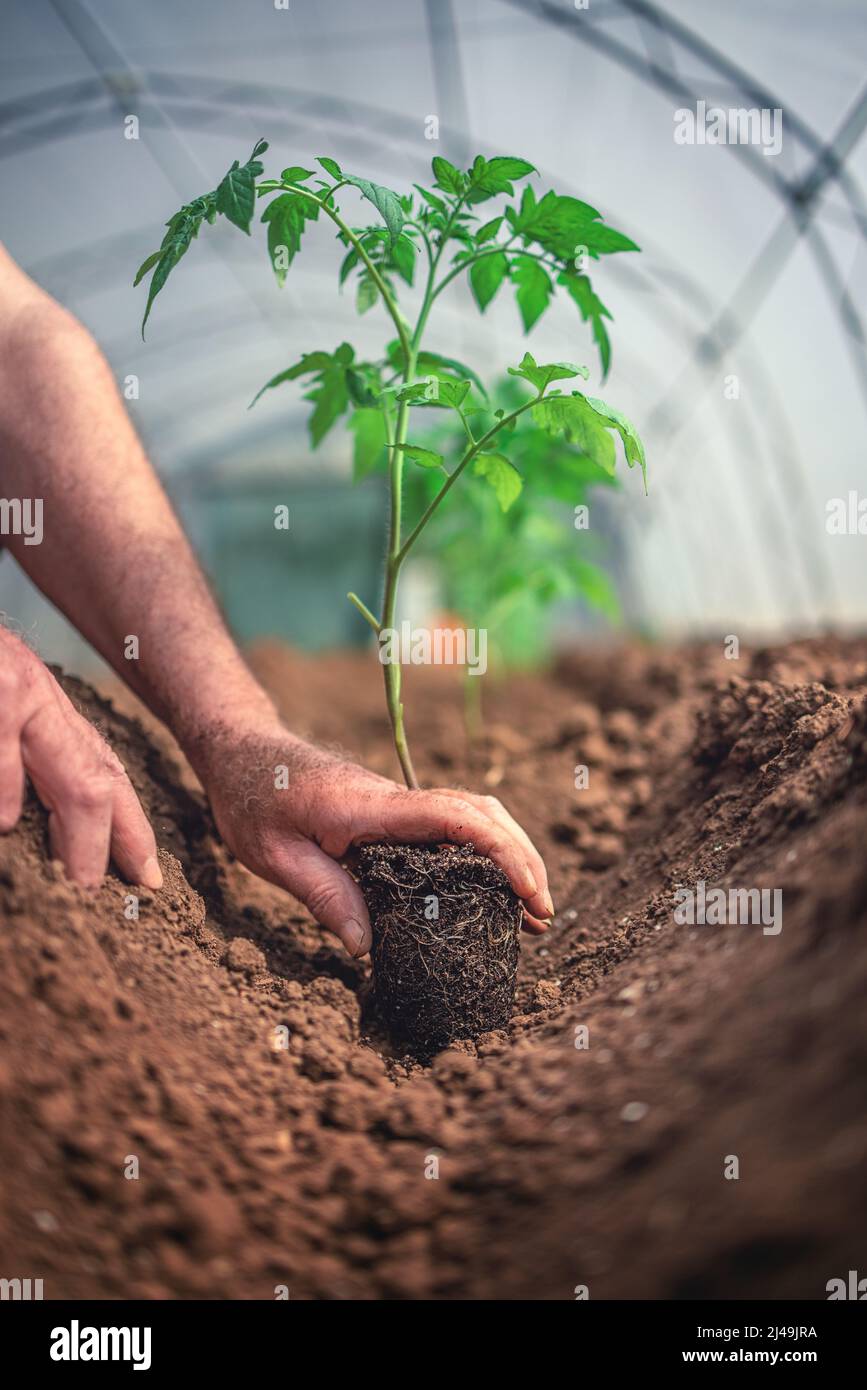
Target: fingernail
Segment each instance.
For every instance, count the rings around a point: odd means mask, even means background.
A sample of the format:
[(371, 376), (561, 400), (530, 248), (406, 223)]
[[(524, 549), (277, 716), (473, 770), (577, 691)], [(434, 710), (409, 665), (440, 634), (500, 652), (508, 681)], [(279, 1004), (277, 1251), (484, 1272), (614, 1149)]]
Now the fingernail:
[(362, 956), (367, 950), (366, 932), (360, 923), (351, 918), (346, 925), (344, 941), (354, 959)]
[(163, 887), (163, 876), (156, 856), (151, 856), (145, 862), (140, 875), (140, 881), (141, 885), (147, 888), (155, 890)]
[(546, 891), (544, 895), (544, 901), (548, 914), (552, 919), (555, 914), (555, 908), (550, 893)]

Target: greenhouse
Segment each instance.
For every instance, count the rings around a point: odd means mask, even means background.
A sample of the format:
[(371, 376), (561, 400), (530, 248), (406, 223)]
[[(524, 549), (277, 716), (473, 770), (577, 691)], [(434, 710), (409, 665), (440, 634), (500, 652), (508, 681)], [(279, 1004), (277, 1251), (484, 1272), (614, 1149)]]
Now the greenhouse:
[[(867, 1146), (863, 830), (867, 788), (867, 335), (867, 14), (862, 1), (712, 0), (260, 0), (13, 0), (3, 11), (0, 165), (2, 172), (0, 463), (0, 1019), (0, 1285), (3, 1298), (237, 1305), (263, 1300), (652, 1302), (674, 1363), (693, 1342), (697, 1318), (676, 1313), (683, 1300), (750, 1300), (739, 1324), (767, 1324), (766, 1301), (813, 1303), (859, 1298)], [(89, 1359), (77, 1330), (51, 1357)], [(779, 1359), (812, 1359), (792, 1334)], [(820, 1344), (825, 1366), (841, 1348), (837, 1332)], [(95, 1327), (92, 1359), (113, 1358)]]

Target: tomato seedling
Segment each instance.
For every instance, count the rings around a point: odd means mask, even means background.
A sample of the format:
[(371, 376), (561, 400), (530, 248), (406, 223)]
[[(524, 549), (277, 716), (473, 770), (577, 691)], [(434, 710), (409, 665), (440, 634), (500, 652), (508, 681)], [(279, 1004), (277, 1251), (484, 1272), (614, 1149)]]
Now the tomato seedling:
[[(425, 333), (442, 295), (464, 276), (482, 313), (506, 283), (512, 284), (525, 332), (531, 331), (559, 290), (572, 300), (593, 334), (605, 380), (610, 366), (609, 314), (586, 273), (588, 263), (609, 254), (639, 250), (630, 238), (606, 224), (596, 209), (578, 198), (549, 191), (538, 199), (530, 179), (538, 172), (528, 161), (510, 156), (476, 157), (470, 169), (460, 170), (439, 155), (432, 160), (433, 184), (403, 195), (342, 169), (332, 157), (317, 158), (322, 173), (298, 165), (285, 168), (278, 179), (264, 177), (264, 139), (243, 165), (236, 161), (215, 189), (184, 206), (170, 219), (161, 246), (140, 266), (135, 283), (150, 275), (142, 333), (156, 298), (204, 224), (222, 216), (249, 235), (259, 199), (266, 200), (261, 219), (277, 284), (282, 285), (314, 221), (330, 220), (344, 249), (338, 283), (354, 282), (359, 313), (381, 307), (394, 332), (376, 360), (362, 361), (346, 341), (333, 350), (313, 349), (271, 378), (254, 398), (289, 381), (301, 381), (312, 408), (308, 427), (314, 448), (343, 416), (354, 434), (354, 474), (357, 481), (378, 468), (387, 469), (389, 501), (384, 586), (378, 615), (354, 592), (348, 597), (382, 643), (394, 631), (399, 578), (408, 555), (461, 477), (470, 471), (489, 485), (503, 513), (514, 505), (525, 486), (563, 498), (572, 471), (577, 490), (586, 484), (588, 463), (607, 477), (615, 472), (615, 437), (619, 434), (628, 466), (639, 465), (646, 483), (645, 453), (637, 432), (622, 414), (599, 399), (561, 384), (590, 376), (587, 368), (570, 362), (537, 363), (529, 351), (509, 372), (526, 392), (513, 406), (495, 408), (479, 375), (463, 362), (425, 347)], [(461, 432), (462, 448), (450, 467), (440, 451), (419, 442), (410, 426), (418, 410), (449, 410)], [(405, 731), (399, 661), (384, 662), (385, 693), (396, 752), (408, 787), (418, 787)], [(403, 517), (405, 463), (442, 474), (442, 479), (407, 525)], [(337, 195), (354, 190), (377, 211), (376, 223), (358, 227), (340, 211)], [(533, 429), (571, 444), (568, 454), (527, 446), (527, 420)], [(507, 450), (521, 419), (520, 456), (532, 465), (532, 477), (521, 472)], [(411, 319), (402, 312), (398, 283), (417, 291)]]

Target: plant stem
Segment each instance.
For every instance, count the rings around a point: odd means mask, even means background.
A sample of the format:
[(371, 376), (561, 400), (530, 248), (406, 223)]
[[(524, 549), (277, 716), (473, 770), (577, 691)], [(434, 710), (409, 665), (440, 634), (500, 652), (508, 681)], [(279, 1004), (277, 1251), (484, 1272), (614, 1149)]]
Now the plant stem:
[[(509, 241), (497, 244), (483, 250), (461, 262), (445, 275), (436, 288), (433, 298), (437, 297), (448, 285), (461, 274), (482, 259), (495, 254), (509, 250), (515, 238), (513, 237)], [(520, 254), (525, 257), (536, 261), (554, 271), (562, 269), (545, 254), (538, 254), (525, 250), (521, 250)]]
[(349, 592), (347, 595), (348, 600), (353, 604), (373, 629), (378, 637), (380, 630), (380, 625), (378, 621), (372, 613), (358, 596), (353, 592)]
[[(278, 184), (276, 188), (304, 196), (318, 205), (335, 224), (347, 239), (364, 263), (384, 302), (386, 309), (393, 321), (405, 355), (409, 357), (411, 345), (406, 325), (398, 310), (396, 302), (373, 260), (369, 256), (361, 241), (343, 220), (338, 212), (330, 204), (327, 198), (323, 199), (298, 186)], [(335, 191), (330, 190), (328, 197)]]
[[(401, 525), (403, 446), (406, 441), (409, 411), (408, 402), (400, 402), (390, 463), (390, 506), (389, 533), (382, 615), (381, 630), (394, 630), (399, 576), (402, 562), (401, 547)], [(401, 667), (399, 661), (384, 662), (385, 693), (395, 747), (408, 789), (415, 789), (419, 786), (408, 747), (403, 719), (403, 705), (401, 701)], [(407, 358), (405, 380), (415, 372), (416, 351), (413, 345)]]
[(397, 558), (398, 565), (402, 564), (412, 546), (457, 479), (476, 455), (491, 441), (500, 430), (543, 398), (540, 393), (507, 415), (470, 447), (431, 502), (399, 551)]

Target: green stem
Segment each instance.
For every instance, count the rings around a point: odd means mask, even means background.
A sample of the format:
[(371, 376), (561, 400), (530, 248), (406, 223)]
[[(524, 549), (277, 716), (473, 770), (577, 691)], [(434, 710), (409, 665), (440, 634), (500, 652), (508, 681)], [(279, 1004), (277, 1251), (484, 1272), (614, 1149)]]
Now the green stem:
[(397, 558), (398, 565), (402, 564), (412, 546), (458, 478), (472, 460), (496, 435), (504, 427), (541, 400), (543, 392), (539, 394), (504, 417), (469, 448), (429, 505), (399, 551)]
[(377, 619), (358, 596), (353, 592), (349, 592), (347, 595), (348, 600), (352, 603), (373, 629), (378, 637), (380, 630), (380, 625)]
[[(375, 264), (368, 254), (361, 241), (343, 220), (337, 210), (332, 207), (329, 202), (298, 186), (278, 184), (275, 188), (302, 195), (318, 205), (336, 225), (364, 263), (369, 274), (376, 285), (395, 327), (405, 355), (409, 356), (411, 345), (405, 322), (399, 312), (395, 301), (388, 287)], [(336, 190), (331, 189), (328, 198)]]
[[(457, 265), (442, 278), (433, 295), (434, 299), (455, 279), (473, 265), (485, 257), (503, 252), (511, 248), (514, 237), (508, 241), (492, 246), (468, 258)], [(522, 250), (521, 255), (537, 261), (553, 271), (558, 271), (562, 268), (545, 255)]]
[[(394, 630), (399, 575), (402, 562), (401, 547), (401, 522), (403, 447), (406, 441), (409, 412), (408, 402), (400, 402), (390, 463), (390, 508), (389, 531), (381, 630)], [(384, 664), (385, 693), (395, 747), (407, 787), (417, 789), (419, 785), (412, 762), (405, 733), (401, 695), (401, 667), (399, 661), (392, 661)], [(406, 360), (405, 380), (409, 380), (415, 370), (416, 352), (412, 346)]]

